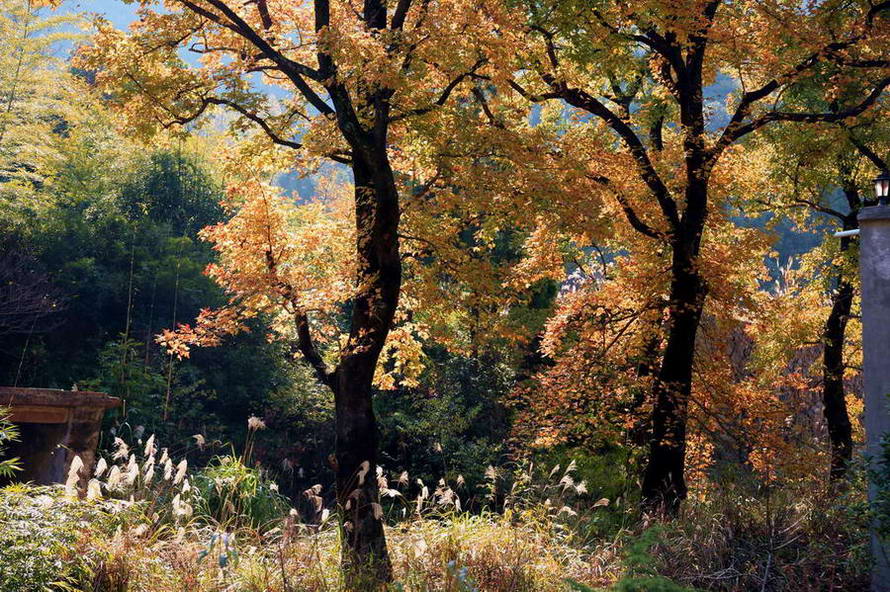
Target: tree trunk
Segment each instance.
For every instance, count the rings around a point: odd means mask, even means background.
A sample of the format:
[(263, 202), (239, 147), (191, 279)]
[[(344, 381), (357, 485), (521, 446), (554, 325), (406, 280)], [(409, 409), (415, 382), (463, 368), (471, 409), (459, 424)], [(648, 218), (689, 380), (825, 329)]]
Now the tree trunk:
[(354, 152), (355, 203), (357, 238), (357, 292), (354, 298), (349, 341), (344, 349), (334, 382), (336, 419), (336, 484), (341, 523), (343, 569), (348, 589), (371, 589), (373, 582), (391, 581), (391, 566), (386, 546), (376, 473), (378, 438), (372, 399), (372, 383), (378, 359), (391, 325), (398, 301), (401, 281), (401, 266), (398, 241), (399, 203), (393, 174), (388, 162), (385, 147)]
[(336, 491), (339, 510), (342, 542), (342, 568), (349, 589), (359, 589), (362, 584), (370, 586), (371, 582), (391, 581), (391, 569), (383, 525), (379, 512), (379, 493), (376, 474), (378, 441), (375, 415), (373, 410), (371, 389), (374, 367), (357, 359), (344, 364), (339, 375), (335, 406), (336, 410)]
[[(852, 283), (839, 274), (837, 289), (832, 296), (832, 309), (826, 321), (823, 334), (823, 395), (824, 415), (829, 435), (831, 447), (830, 480), (836, 482), (844, 477), (853, 453), (852, 429), (846, 405), (844, 383), (844, 351), (845, 331), (851, 310), (854, 292)], [(849, 237), (842, 237), (841, 250), (846, 251), (849, 247)]]
[(648, 460), (643, 479), (642, 492), (644, 507), (650, 511), (661, 510), (672, 514), (686, 496), (687, 490), (684, 477), (688, 406), (691, 389), (696, 336), (701, 316), (704, 299), (704, 284), (693, 264), (680, 250), (674, 249), (667, 342), (653, 392), (652, 434)]
[(685, 192), (686, 210), (675, 231), (672, 241), (671, 279), (666, 342), (660, 367), (653, 388), (652, 434), (642, 487), (643, 506), (645, 510), (674, 514), (688, 493), (684, 475), (688, 408), (691, 392), (696, 339), (705, 299), (706, 287), (698, 269), (698, 257), (707, 214), (707, 174), (703, 146), (703, 126), (700, 114), (687, 124), (692, 130), (685, 142), (687, 153), (687, 186)]

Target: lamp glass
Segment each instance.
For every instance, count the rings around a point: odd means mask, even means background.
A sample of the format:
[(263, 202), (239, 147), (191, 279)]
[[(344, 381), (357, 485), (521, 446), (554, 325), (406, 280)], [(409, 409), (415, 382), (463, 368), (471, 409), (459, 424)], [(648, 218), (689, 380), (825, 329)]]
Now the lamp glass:
[(886, 199), (890, 190), (890, 178), (884, 176), (875, 179), (875, 196), (880, 199)]

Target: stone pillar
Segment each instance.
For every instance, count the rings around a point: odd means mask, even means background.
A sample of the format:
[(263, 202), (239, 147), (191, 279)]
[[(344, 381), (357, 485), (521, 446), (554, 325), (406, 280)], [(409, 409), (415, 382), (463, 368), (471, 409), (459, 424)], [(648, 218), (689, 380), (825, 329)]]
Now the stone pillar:
[[(5, 456), (19, 458), (22, 470), (0, 484), (10, 481), (29, 482), (42, 485), (64, 482), (64, 466), (65, 451), (61, 446), (65, 441), (69, 427), (68, 424), (34, 424), (24, 423), (18, 425), (20, 437), (18, 441), (9, 443)], [(61, 464), (57, 459), (64, 459)]]
[(85, 491), (88, 482), (93, 473), (96, 461), (96, 451), (99, 440), (102, 416), (104, 410), (98, 409), (73, 409), (73, 415), (66, 444), (67, 451), (65, 467), (70, 467), (73, 456), (79, 456), (84, 465), (79, 474), (79, 490)]
[[(863, 342), (863, 373), (865, 392), (865, 412), (866, 454), (872, 459), (881, 454), (881, 442), (883, 437), (890, 434), (890, 206), (880, 205), (863, 208), (859, 215), (861, 245), (860, 251), (861, 299)], [(882, 542), (873, 532), (871, 545), (874, 561), (871, 592), (890, 592), (890, 542)], [(875, 490), (872, 485), (869, 494), (870, 499), (874, 496)]]

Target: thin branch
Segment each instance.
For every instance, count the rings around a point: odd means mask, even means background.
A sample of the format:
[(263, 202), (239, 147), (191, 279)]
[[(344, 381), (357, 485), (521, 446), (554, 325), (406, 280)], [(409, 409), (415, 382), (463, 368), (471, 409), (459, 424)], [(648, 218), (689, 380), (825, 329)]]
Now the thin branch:
[(252, 121), (258, 125), (275, 144), (295, 149), (301, 148), (302, 144), (284, 138), (274, 131), (267, 121), (255, 113), (232, 101), (215, 97), (208, 97), (203, 100), (209, 104), (226, 106), (236, 111), (246, 118)]
[(492, 111), (483, 91), (479, 87), (475, 86), (471, 89), (473, 94), (487, 118), (492, 126), (503, 130), (505, 127), (504, 123), (496, 118)]
[(834, 217), (842, 221), (846, 219), (846, 215), (838, 211), (809, 200), (801, 198), (794, 198), (793, 203), (783, 204), (776, 204), (768, 200), (759, 199), (753, 200), (757, 203), (762, 205), (766, 208), (764, 212), (774, 211), (776, 209), (780, 209), (809, 208)]
[[(745, 124), (741, 124), (748, 112), (750, 105), (755, 99), (751, 99), (744, 108), (740, 105), (730, 122), (719, 139), (710, 150), (709, 159), (713, 165), (724, 149), (742, 137), (772, 122), (780, 121), (813, 123), (818, 122), (836, 122), (859, 115), (874, 104), (890, 84), (890, 77), (884, 79), (858, 104), (842, 111), (838, 111), (822, 113), (773, 111), (765, 114)], [(771, 83), (759, 89), (745, 94), (757, 97), (767, 88), (775, 89)]]
[(221, 16), (210, 11), (196, 4), (190, 0), (177, 0), (190, 10), (234, 32), (248, 41), (261, 51), (264, 57), (276, 64), (279, 68), (291, 81), (303, 97), (321, 113), (327, 115), (334, 114), (333, 109), (309, 86), (304, 77), (319, 81), (324, 79), (321, 72), (289, 59), (276, 49), (258, 33), (222, 0), (206, 0), (223, 14), (228, 21), (224, 20)]
[(594, 176), (588, 175), (588, 178), (610, 189), (621, 207), (628, 221), (633, 228), (645, 236), (661, 241), (667, 240), (664, 234), (654, 228), (643, 221), (632, 207), (626, 197), (621, 191), (614, 188), (608, 178), (601, 176)]
[(653, 165), (646, 149), (634, 130), (619, 116), (613, 112), (600, 101), (582, 89), (568, 87), (565, 83), (556, 80), (548, 74), (543, 77), (558, 96), (571, 105), (585, 110), (602, 119), (621, 137), (637, 164), (642, 178), (654, 195), (667, 221), (674, 230), (680, 226), (680, 220), (677, 205), (671, 197), (670, 192)]
[[(868, 35), (864, 32), (842, 41), (837, 41), (826, 45), (803, 60), (790, 70), (768, 82), (759, 88), (745, 93), (720, 138), (711, 150), (710, 160), (712, 165), (725, 148), (745, 135), (772, 121), (836, 121), (858, 114), (858, 112), (847, 115), (841, 113), (837, 119), (795, 119), (780, 116), (769, 114), (746, 125), (742, 122), (747, 118), (754, 103), (770, 95), (781, 86), (797, 79), (801, 74), (812, 69), (827, 56), (837, 63), (846, 65), (839, 52), (853, 46), (863, 40)], [(890, 9), (890, 1), (872, 5), (865, 18), (865, 31), (870, 31), (874, 25), (874, 19), (880, 12)], [(886, 60), (875, 60), (846, 64), (861, 67), (884, 67)], [(884, 81), (874, 97), (867, 98), (865, 108), (875, 101), (889, 81)], [(794, 114), (795, 118), (808, 114)]]
[(282, 297), (293, 307), (293, 312), (297, 339), (296, 348), (303, 356), (313, 369), (319, 381), (328, 386), (336, 392), (335, 377), (337, 370), (330, 371), (314, 344), (311, 334), (309, 321), (306, 311), (299, 305), (296, 293), (291, 285), (282, 280), (278, 279), (277, 268), (277, 262), (273, 254), (271, 244), (265, 253), (266, 267), (269, 274), (276, 279), (275, 284)]
[(561, 98), (561, 94), (557, 92), (552, 92), (536, 94), (531, 93), (514, 80), (508, 80), (508, 85), (516, 91), (522, 97), (531, 102), (542, 102), (548, 100)]
[(336, 392), (336, 378), (337, 370), (330, 371), (313, 342), (311, 334), (308, 316), (302, 309), (295, 307), (294, 316), (295, 326), (297, 337), (297, 348), (312, 368), (315, 373), (318, 380)]
[(413, 109), (393, 116), (388, 120), (391, 122), (399, 121), (409, 117), (428, 113), (445, 104), (453, 91), (458, 85), (466, 79), (471, 77), (481, 67), (487, 63), (487, 58), (482, 57), (476, 61), (469, 71), (462, 73), (449, 82), (440, 94), (436, 101), (435, 100), (430, 106)]
[(859, 139), (855, 137), (851, 131), (849, 134), (849, 139), (850, 141), (860, 154), (867, 158), (878, 170), (885, 174), (890, 174), (890, 170), (886, 161), (883, 159), (867, 145)]

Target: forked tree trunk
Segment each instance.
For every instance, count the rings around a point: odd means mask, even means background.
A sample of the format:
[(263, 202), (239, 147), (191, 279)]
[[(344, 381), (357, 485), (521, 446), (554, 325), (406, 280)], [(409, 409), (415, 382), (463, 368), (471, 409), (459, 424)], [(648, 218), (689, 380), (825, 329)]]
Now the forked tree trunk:
[(684, 138), (686, 182), (685, 195), (685, 210), (675, 226), (671, 242), (672, 257), (667, 336), (661, 364), (653, 389), (652, 437), (650, 442), (648, 462), (643, 477), (642, 490), (643, 506), (647, 511), (671, 514), (676, 512), (687, 493), (684, 473), (689, 400), (691, 396), (696, 339), (706, 296), (706, 286), (698, 268), (701, 243), (708, 211), (709, 163), (704, 141), (705, 135), (701, 87), (701, 65), (690, 71), (691, 79), (681, 104), (681, 119), (687, 133)]

